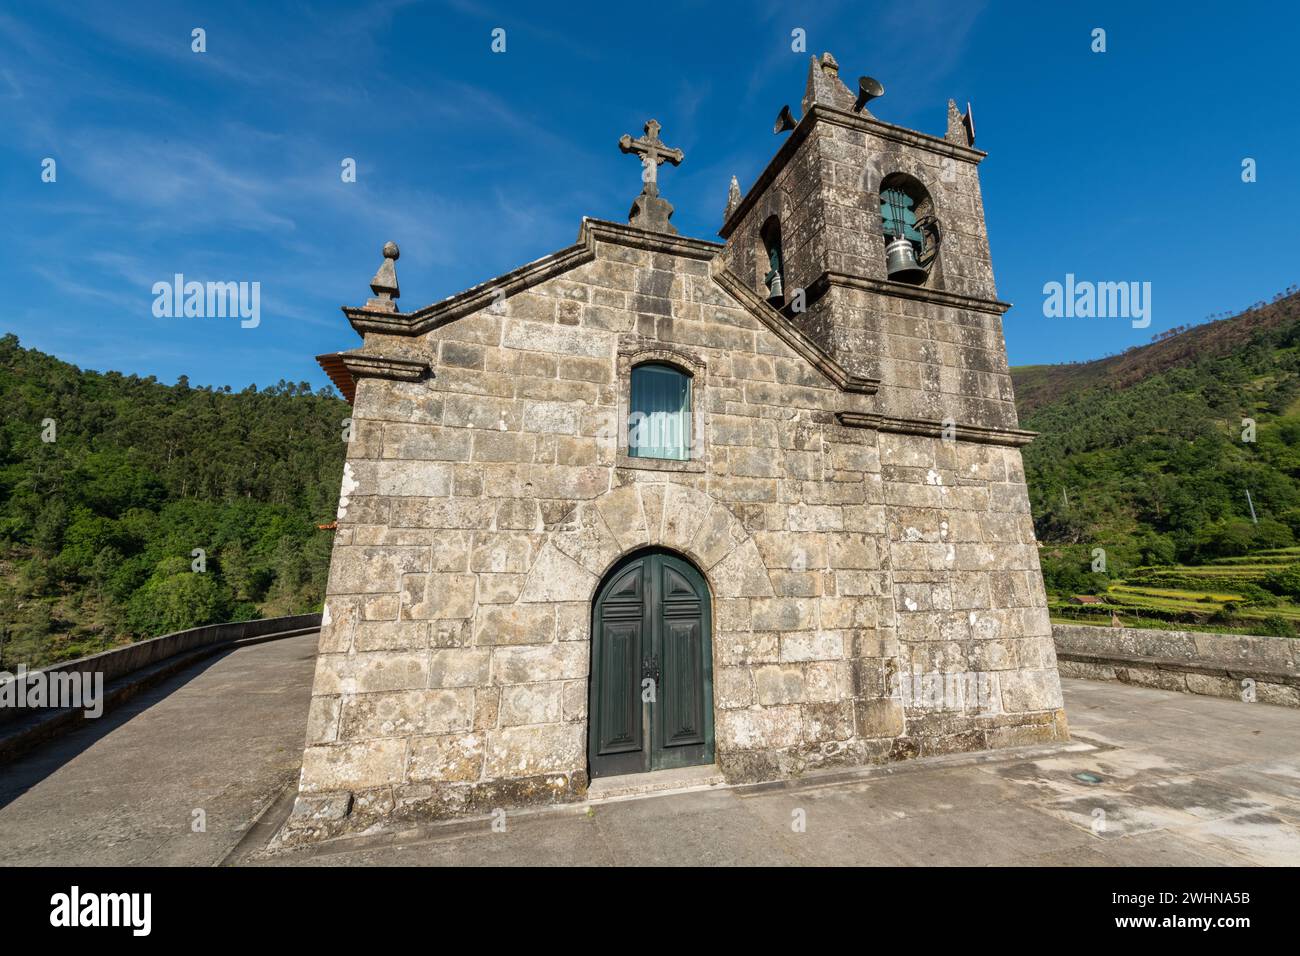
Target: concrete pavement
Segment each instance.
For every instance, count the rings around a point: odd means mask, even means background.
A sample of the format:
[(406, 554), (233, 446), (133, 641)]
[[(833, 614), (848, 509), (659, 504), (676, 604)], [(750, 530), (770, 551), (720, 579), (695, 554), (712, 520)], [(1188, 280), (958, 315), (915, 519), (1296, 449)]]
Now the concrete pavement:
[[(318, 635), (311, 634), (232, 649), (183, 671), (110, 712), (0, 768), (0, 865), (213, 865), (233, 849), (260, 813), (295, 778), (300, 764)], [(194, 810), (204, 810), (206, 832), (193, 832)]]
[(1076, 740), (1053, 753), (957, 756), (875, 769), (840, 780), (810, 778), (788, 784), (697, 792), (506, 816), (506, 832), (493, 832), (488, 819), (405, 834), (363, 838), (249, 862), (321, 865), (862, 865), (1235, 866), (1300, 864), (1300, 713), (1286, 708), (1252, 705), (1119, 685), (1067, 680), (1064, 691)]

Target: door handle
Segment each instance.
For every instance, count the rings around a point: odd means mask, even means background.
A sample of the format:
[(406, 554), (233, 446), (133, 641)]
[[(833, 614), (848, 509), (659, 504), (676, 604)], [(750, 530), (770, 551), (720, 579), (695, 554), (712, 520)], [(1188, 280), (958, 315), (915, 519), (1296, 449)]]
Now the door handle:
[(650, 678), (654, 681), (656, 688), (659, 683), (660, 673), (659, 664), (656, 657), (651, 656), (643, 659), (642, 664), (642, 679)]

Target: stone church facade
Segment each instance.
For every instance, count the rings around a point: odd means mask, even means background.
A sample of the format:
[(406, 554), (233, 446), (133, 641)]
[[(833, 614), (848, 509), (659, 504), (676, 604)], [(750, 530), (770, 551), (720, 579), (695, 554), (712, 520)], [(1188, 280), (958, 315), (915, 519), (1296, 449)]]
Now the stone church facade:
[[(397, 310), (396, 246), (388, 245), (367, 306), (343, 310), (365, 343), (320, 360), (354, 405), (298, 800), (286, 833), (307, 839), (388, 822), (443, 818), (529, 803), (582, 799), (592, 777), (714, 762), (729, 782), (765, 781), (815, 770), (1066, 739), (1067, 730), (1019, 447), (1033, 436), (1018, 429), (986, 236), (971, 122), (950, 103), (947, 135), (934, 137), (878, 121), (841, 81), (833, 57), (813, 58), (801, 117), (747, 195), (733, 185), (718, 243), (678, 236), (658, 187), (658, 164), (682, 159), (658, 139), (658, 123), (619, 145), (642, 158), (645, 184), (627, 225), (585, 218), (575, 245), (413, 313)], [(673, 432), (646, 440), (647, 422)]]

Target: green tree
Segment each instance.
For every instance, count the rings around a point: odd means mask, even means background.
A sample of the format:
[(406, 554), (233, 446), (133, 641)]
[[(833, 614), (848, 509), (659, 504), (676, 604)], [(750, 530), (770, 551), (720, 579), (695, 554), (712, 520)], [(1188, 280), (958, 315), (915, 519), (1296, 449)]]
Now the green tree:
[(155, 636), (226, 620), (231, 606), (229, 591), (213, 576), (192, 571), (183, 558), (164, 560), (142, 587), (130, 599), (130, 622), (137, 633)]
[(1263, 587), (1274, 594), (1300, 601), (1300, 562), (1271, 572), (1265, 575), (1261, 583)]

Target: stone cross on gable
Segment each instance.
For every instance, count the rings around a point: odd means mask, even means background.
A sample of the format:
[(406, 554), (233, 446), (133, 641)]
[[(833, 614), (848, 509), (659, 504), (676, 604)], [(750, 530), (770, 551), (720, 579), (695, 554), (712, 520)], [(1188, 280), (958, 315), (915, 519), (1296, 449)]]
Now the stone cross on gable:
[(662, 143), (658, 136), (661, 126), (654, 118), (644, 125), (644, 136), (634, 139), (628, 134), (621, 136), (619, 142), (620, 150), (624, 153), (633, 153), (642, 157), (644, 186), (643, 191), (648, 195), (657, 195), (657, 167), (666, 161), (675, 166), (680, 164), (684, 158), (684, 153), (679, 149), (668, 147)]
[(635, 139), (626, 133), (620, 137), (619, 146), (622, 153), (632, 153), (641, 157), (643, 168), (643, 190), (635, 199), (629, 214), (629, 224), (648, 230), (676, 234), (677, 230), (668, 221), (673, 211), (672, 205), (660, 197), (657, 186), (657, 167), (666, 161), (675, 166), (683, 162), (684, 154), (680, 149), (668, 147), (660, 140), (658, 134), (661, 128), (657, 120), (652, 119), (644, 125), (645, 136)]

